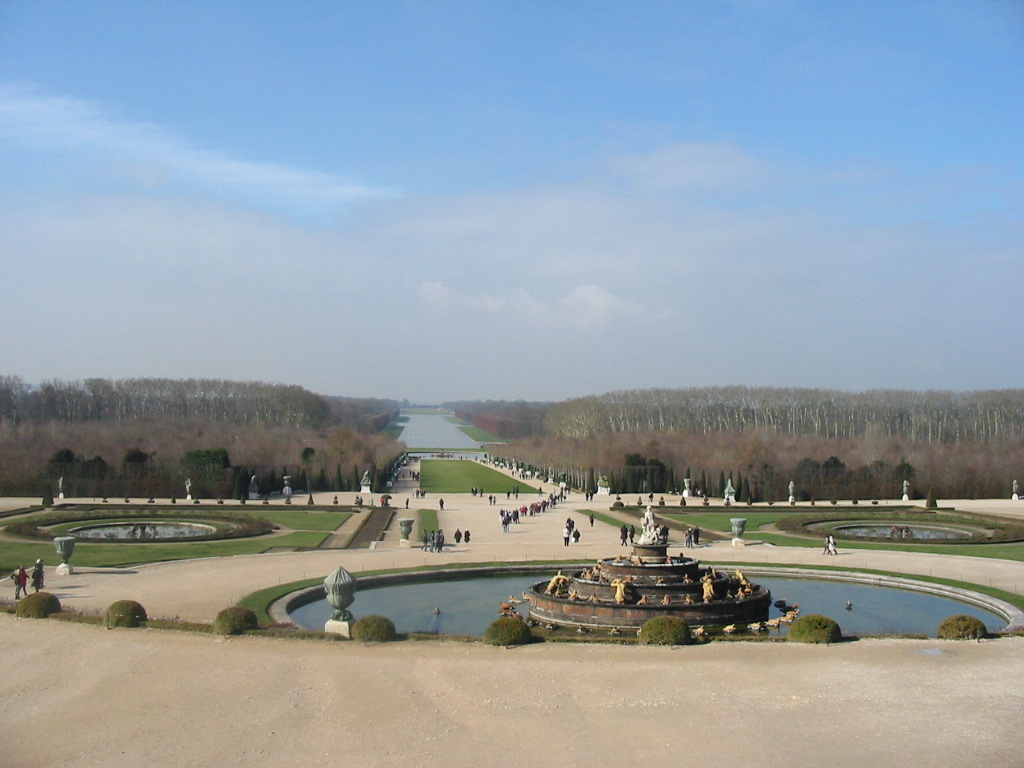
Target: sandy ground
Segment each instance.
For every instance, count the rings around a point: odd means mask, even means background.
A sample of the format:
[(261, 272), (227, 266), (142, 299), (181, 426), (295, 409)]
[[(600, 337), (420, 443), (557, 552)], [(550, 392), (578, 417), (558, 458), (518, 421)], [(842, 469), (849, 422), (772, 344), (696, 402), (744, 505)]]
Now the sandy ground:
[[(709, 766), (747, 764), (770, 766), (889, 766), (1024, 765), (1024, 637), (972, 643), (867, 639), (830, 647), (728, 643), (674, 649), (550, 644), (506, 650), (461, 643), (363, 644), (303, 642), (248, 637), (227, 639), (161, 630), (106, 630), (63, 622), (0, 618), (0, 766), (272, 765), (435, 766), (519, 765), (526, 759), (542, 765), (609, 765), (638, 759)], [(121, 597), (139, 599), (152, 614), (210, 621), (219, 609), (258, 587), (328, 573), (339, 563), (354, 571), (431, 562), (562, 557), (594, 558), (617, 551), (618, 539), (612, 526), (588, 526), (581, 498), (501, 534), (496, 507), (471, 496), (451, 496), (440, 519), (447, 532), (472, 527), (473, 543), (436, 556), (387, 538), (373, 550), (286, 553), (152, 565), (130, 569), (83, 569), (65, 578), (49, 573), (47, 587), (71, 607), (98, 611)], [(848, 565), (963, 578), (1020, 592), (1024, 587), (1024, 564), (1005, 561), (881, 552), (846, 554)], [(735, 549), (725, 543), (703, 548), (694, 554), (708, 562), (822, 563), (820, 550), (757, 546)], [(583, 540), (565, 551), (559, 532), (568, 514), (582, 527)], [(975, 502), (976, 510), (1022, 516), (1024, 503)], [(26, 500), (0, 500), (0, 504), (24, 505)]]

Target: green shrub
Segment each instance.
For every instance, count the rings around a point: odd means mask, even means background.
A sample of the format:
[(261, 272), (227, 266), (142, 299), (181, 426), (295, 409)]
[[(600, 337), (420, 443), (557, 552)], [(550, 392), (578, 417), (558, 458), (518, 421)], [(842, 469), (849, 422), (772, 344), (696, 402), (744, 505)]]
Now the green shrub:
[(942, 622), (938, 628), (937, 637), (941, 639), (963, 640), (970, 639), (980, 639), (988, 635), (986, 625), (978, 618), (968, 615), (955, 615), (949, 617)]
[(352, 635), (353, 639), (369, 642), (388, 642), (394, 639), (396, 632), (393, 622), (384, 616), (376, 615), (368, 615), (357, 620), (352, 627)]
[(833, 620), (824, 616), (811, 614), (797, 618), (790, 627), (787, 638), (789, 641), (809, 643), (823, 643), (827, 644), (841, 641), (842, 633), (838, 624)]
[(492, 645), (509, 646), (526, 644), (532, 642), (534, 636), (529, 626), (519, 616), (503, 616), (490, 624), (486, 630), (483, 639), (484, 643)]
[(640, 643), (650, 645), (683, 645), (690, 644), (692, 640), (687, 622), (678, 616), (658, 616), (650, 619), (643, 624), (640, 630)]
[(214, 633), (220, 635), (234, 635), (241, 634), (248, 630), (256, 629), (258, 625), (257, 618), (254, 612), (250, 609), (237, 606), (233, 606), (221, 610), (215, 619), (213, 626)]
[(25, 596), (17, 603), (16, 615), (20, 618), (44, 618), (61, 611), (61, 605), (59, 599), (50, 592), (42, 591)]
[(624, 503), (621, 501), (615, 501), (612, 505), (612, 509), (619, 509), (624, 508)]
[(148, 620), (148, 616), (143, 606), (138, 602), (131, 600), (119, 600), (109, 606), (106, 612), (105, 623), (107, 628), (120, 627), (133, 628), (138, 627)]

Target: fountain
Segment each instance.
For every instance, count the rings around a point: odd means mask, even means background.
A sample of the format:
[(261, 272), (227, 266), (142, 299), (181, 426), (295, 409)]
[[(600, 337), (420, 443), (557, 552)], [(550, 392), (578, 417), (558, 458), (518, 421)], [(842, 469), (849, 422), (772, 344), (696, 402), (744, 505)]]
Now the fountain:
[(732, 572), (701, 566), (698, 561), (683, 555), (668, 556), (668, 526), (659, 527), (649, 506), (643, 518), (643, 531), (629, 556), (602, 559), (593, 566), (566, 576), (561, 571), (549, 580), (535, 583), (523, 594), (530, 604), (529, 616), (534, 620), (559, 625), (614, 628), (639, 627), (651, 618), (667, 615), (680, 616), (692, 626), (719, 626), (758, 622), (767, 620), (772, 596), (767, 588), (750, 582), (738, 569)]

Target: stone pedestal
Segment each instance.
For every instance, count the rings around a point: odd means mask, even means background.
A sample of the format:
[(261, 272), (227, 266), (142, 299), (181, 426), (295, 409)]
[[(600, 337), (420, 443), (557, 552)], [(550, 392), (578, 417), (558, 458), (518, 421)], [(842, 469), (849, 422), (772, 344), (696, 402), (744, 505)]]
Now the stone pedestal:
[(369, 484), (362, 484), (360, 487), (360, 493), (364, 493), (368, 494), (371, 493), (371, 488)]
[(732, 547), (745, 547), (746, 543), (743, 539), (739, 538), (732, 538)]
[(902, 497), (902, 501), (907, 502), (911, 501), (910, 500), (909, 495), (905, 494)]
[(325, 624), (324, 631), (328, 633), (332, 633), (341, 635), (346, 638), (351, 638), (351, 630), (353, 623), (352, 621), (344, 620), (338, 620), (330, 619)]
[(791, 495), (790, 495), (788, 499), (788, 502), (793, 506), (796, 502), (795, 496)]
[(74, 573), (73, 567), (68, 563), (60, 563), (55, 569), (55, 573), (58, 575), (69, 575)]
[(609, 486), (600, 486), (600, 484), (597, 488), (597, 495), (606, 495), (604, 496), (610, 495), (611, 491)]

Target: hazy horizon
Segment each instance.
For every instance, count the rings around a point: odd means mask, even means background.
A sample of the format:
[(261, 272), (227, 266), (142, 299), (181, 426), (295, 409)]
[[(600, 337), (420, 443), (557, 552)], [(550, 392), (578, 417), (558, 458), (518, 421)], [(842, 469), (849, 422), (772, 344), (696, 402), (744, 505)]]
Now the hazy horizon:
[(490, 399), (552, 402), (624, 389), (724, 386), (973, 391), (1020, 388), (1019, 331), (1024, 325), (1024, 147), (1019, 137), (1024, 19), (1017, 4), (998, 1), (834, 4), (714, 0), (706, 3), (462, 2), (234, 6), (187, 1), (172, 3), (0, 3), (0, 272), (7, 299), (1, 366), (28, 381), (141, 378), (196, 378), (293, 383), (323, 395), (390, 398), (420, 403)]

